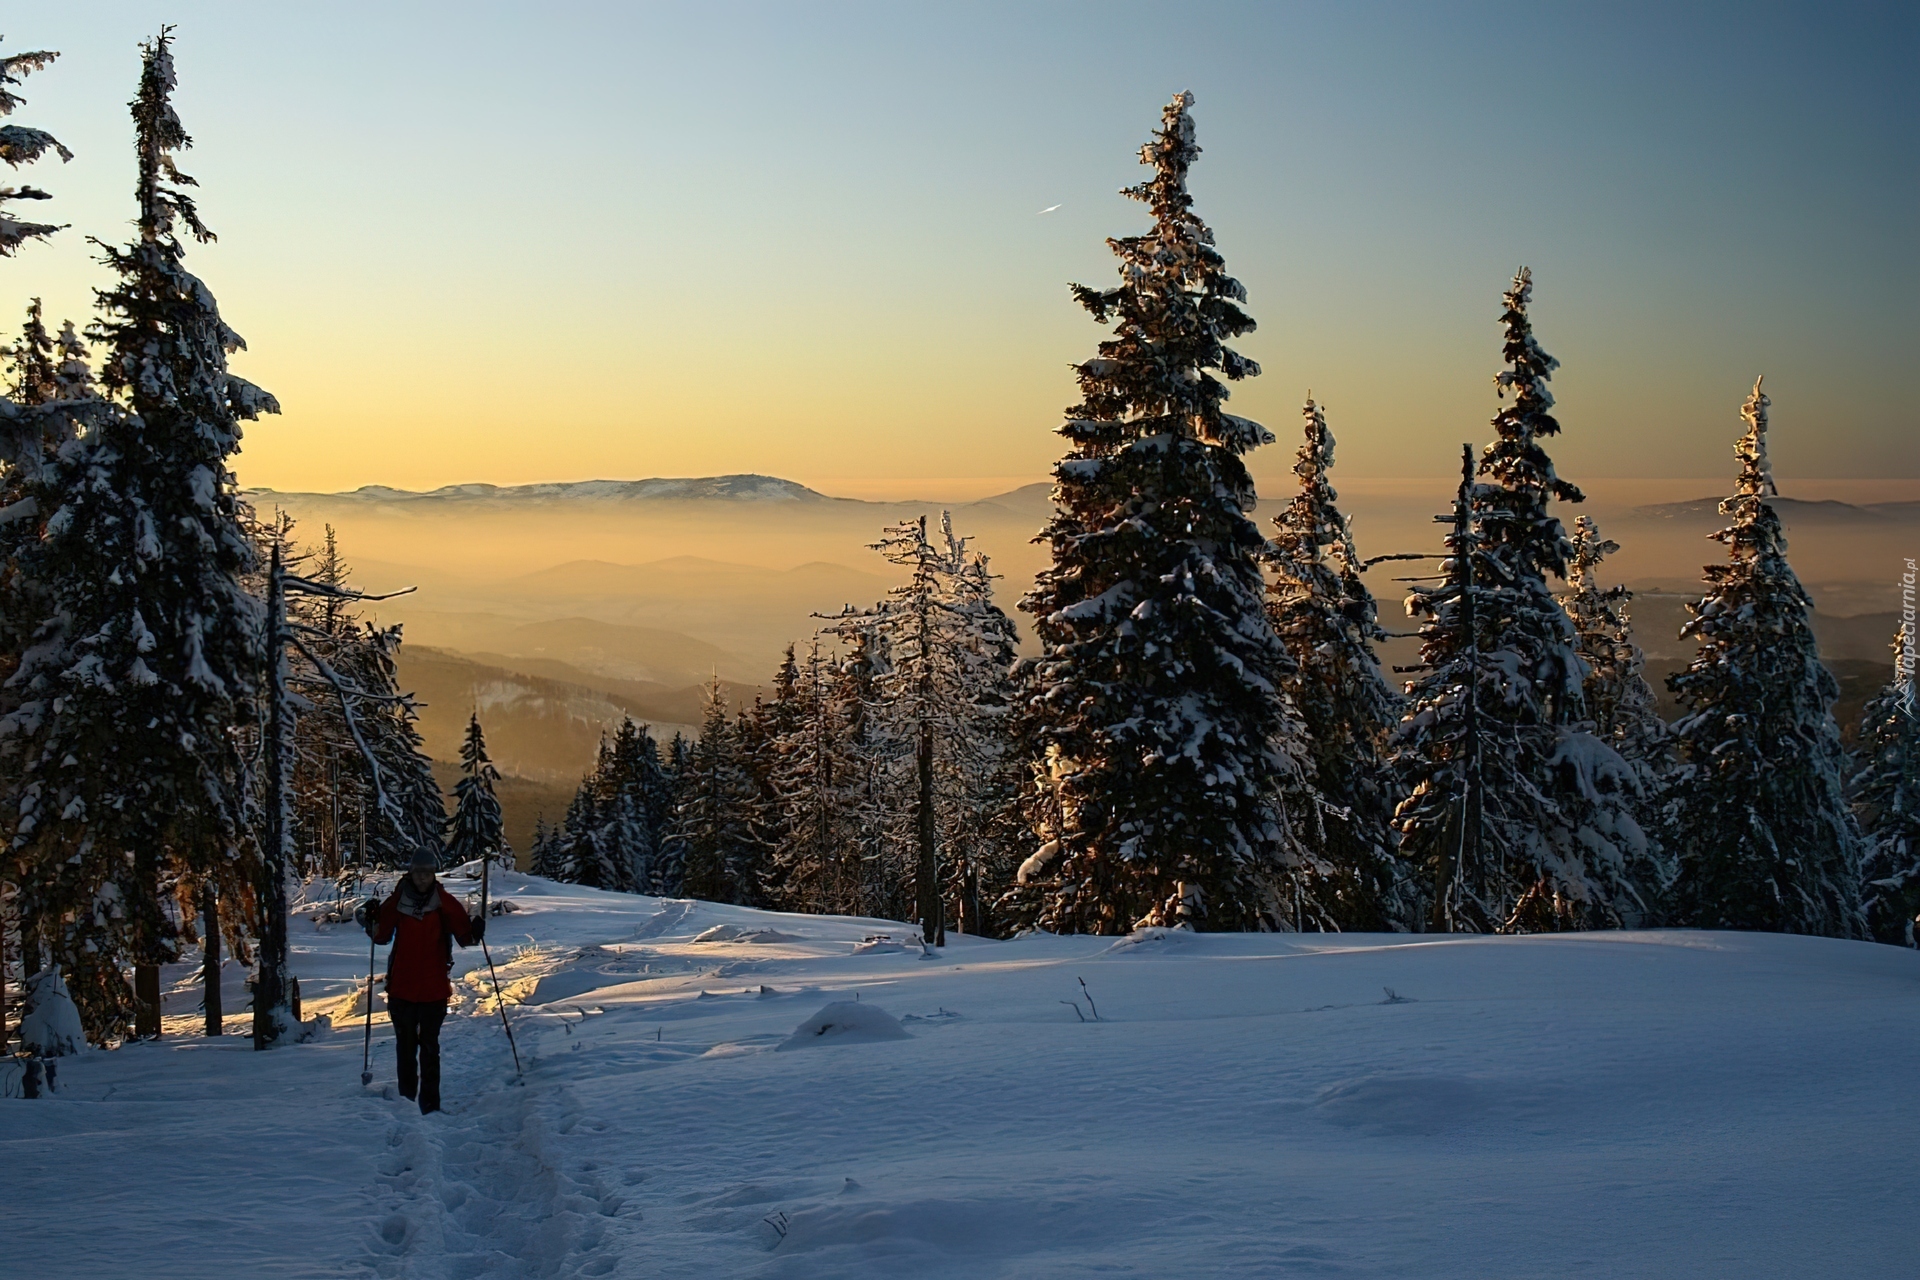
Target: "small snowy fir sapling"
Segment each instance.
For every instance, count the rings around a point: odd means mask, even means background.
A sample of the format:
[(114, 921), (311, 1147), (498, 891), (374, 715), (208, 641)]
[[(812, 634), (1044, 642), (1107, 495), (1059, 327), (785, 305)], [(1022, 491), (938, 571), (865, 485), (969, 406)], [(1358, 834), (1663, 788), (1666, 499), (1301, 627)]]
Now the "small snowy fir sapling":
[(19, 1028), (22, 1050), (29, 1054), (44, 1057), (66, 1056), (82, 1052), (86, 1047), (86, 1037), (79, 1012), (56, 965), (33, 975), (27, 980), (25, 1009)]
[(1864, 841), (1863, 902), (1870, 935), (1884, 942), (1916, 946), (1916, 916), (1920, 916), (1920, 688), (1915, 687), (1915, 623), (1905, 620), (1892, 645), (1895, 663), (1894, 678), (1864, 707), (1856, 756), (1858, 764), (1851, 782), (1852, 801)]
[(1305, 858), (1281, 794), (1301, 773), (1302, 729), (1279, 686), (1292, 665), (1262, 606), (1265, 540), (1248, 516), (1255, 492), (1242, 455), (1272, 438), (1259, 423), (1225, 412), (1226, 384), (1259, 373), (1258, 365), (1225, 344), (1255, 328), (1207, 226), (1193, 211), (1187, 173), (1199, 155), (1189, 93), (1181, 93), (1166, 106), (1159, 130), (1139, 154), (1153, 174), (1123, 194), (1150, 207), (1153, 222), (1145, 233), (1111, 240), (1122, 283), (1106, 291), (1075, 285), (1074, 298), (1113, 333), (1077, 371), (1084, 398), (1060, 429), (1070, 448), (1055, 470), (1055, 514), (1043, 532), (1053, 559), (1021, 606), (1034, 617), (1041, 651), (1031, 673), (1038, 686), (1023, 734), (1036, 754), (1037, 811), (1059, 826), (1021, 867), (1013, 906), (1020, 924), (1057, 931), (1120, 934), (1146, 924), (1230, 930), (1290, 927), (1290, 880)]
[(1315, 854), (1314, 874), (1304, 883), (1316, 918), (1340, 930), (1385, 930), (1408, 927), (1391, 819), (1399, 795), (1381, 746), (1400, 713), (1400, 698), (1383, 677), (1372, 645), (1383, 634), (1346, 517), (1340, 511), (1330, 477), (1335, 443), (1321, 407), (1310, 398), (1304, 407), (1305, 437), (1294, 468), (1301, 490), (1273, 522), (1268, 615), (1294, 662), (1282, 685), (1305, 725), (1314, 811), (1304, 837)]
[(461, 865), (487, 859), (510, 866), (512, 859), (502, 832), (502, 813), (494, 788), (499, 776), (487, 753), (483, 731), (476, 713), (472, 714), (461, 748), (460, 779), (455, 783), (456, 807), (448, 826), (447, 860), (450, 865)]
[(1813, 604), (1788, 563), (1781, 521), (1766, 499), (1776, 493), (1767, 450), (1769, 400), (1757, 380), (1741, 411), (1747, 429), (1735, 447), (1740, 471), (1735, 493), (1719, 505), (1731, 523), (1711, 536), (1728, 547), (1728, 563), (1705, 567), (1706, 591), (1682, 632), (1700, 642), (1693, 663), (1667, 680), (1685, 712), (1672, 727), (1679, 762), (1664, 802), (1666, 841), (1677, 857), (1677, 876), (1671, 892), (1670, 922), (1684, 926), (1860, 937), (1860, 842), (1843, 794), (1844, 749), (1830, 710), (1839, 693), (1834, 679), (1820, 661), (1810, 620)]
[(547, 822), (543, 813), (538, 813), (536, 819), (529, 850), (528, 874), (555, 880), (555, 867), (554, 830)]

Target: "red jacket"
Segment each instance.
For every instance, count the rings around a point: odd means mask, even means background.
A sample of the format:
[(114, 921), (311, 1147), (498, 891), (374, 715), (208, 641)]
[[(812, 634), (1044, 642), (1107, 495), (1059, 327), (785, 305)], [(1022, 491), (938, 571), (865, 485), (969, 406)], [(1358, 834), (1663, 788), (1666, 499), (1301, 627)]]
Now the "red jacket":
[(381, 906), (373, 940), (382, 945), (392, 940), (386, 989), (391, 997), (414, 1002), (443, 1002), (451, 999), (452, 989), (448, 976), (451, 966), (450, 936), (464, 946), (473, 946), (470, 919), (461, 902), (436, 882), (434, 888), (439, 894), (437, 907), (418, 919), (400, 912), (398, 888)]

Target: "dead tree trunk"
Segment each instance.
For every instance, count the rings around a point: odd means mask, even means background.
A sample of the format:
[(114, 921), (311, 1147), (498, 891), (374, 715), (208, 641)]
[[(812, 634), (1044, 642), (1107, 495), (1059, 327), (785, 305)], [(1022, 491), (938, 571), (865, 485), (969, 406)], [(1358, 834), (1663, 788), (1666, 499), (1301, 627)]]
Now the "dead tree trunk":
[(944, 946), (944, 912), (938, 877), (934, 791), (934, 734), (931, 719), (923, 719), (920, 728), (917, 753), (918, 790), (916, 808), (916, 820), (918, 851), (917, 902), (925, 943)]
[(253, 997), (253, 1036), (256, 1050), (270, 1048), (293, 1024), (288, 958), (288, 931), (285, 871), (288, 864), (289, 806), (289, 712), (287, 690), (285, 587), (279, 545), (272, 548), (268, 585), (267, 624), (269, 687), (267, 736), (265, 746), (267, 791), (260, 891), (262, 924)]

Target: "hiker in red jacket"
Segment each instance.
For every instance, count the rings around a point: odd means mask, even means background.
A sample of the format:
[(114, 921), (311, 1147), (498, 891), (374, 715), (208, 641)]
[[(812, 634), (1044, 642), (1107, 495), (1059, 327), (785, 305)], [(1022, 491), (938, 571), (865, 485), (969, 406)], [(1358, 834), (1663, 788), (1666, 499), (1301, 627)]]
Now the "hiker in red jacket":
[(461, 902), (442, 887), (435, 877), (436, 862), (431, 852), (424, 850), (415, 855), (408, 872), (384, 903), (370, 898), (355, 914), (378, 945), (392, 941), (386, 984), (388, 1010), (396, 1034), (399, 1092), (410, 1100), (417, 1095), (421, 1113), (440, 1111), (439, 1034), (451, 996), (452, 942), (471, 947), (481, 941), (485, 920), (470, 919)]

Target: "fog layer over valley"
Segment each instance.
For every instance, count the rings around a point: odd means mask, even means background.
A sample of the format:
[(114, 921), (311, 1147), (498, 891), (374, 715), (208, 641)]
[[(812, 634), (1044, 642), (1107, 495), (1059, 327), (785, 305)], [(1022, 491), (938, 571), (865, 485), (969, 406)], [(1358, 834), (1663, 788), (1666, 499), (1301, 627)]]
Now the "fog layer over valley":
[[(420, 727), (435, 761), (453, 761), (469, 711), (480, 709), (502, 770), (508, 838), (523, 851), (537, 814), (556, 819), (592, 760), (602, 732), (625, 716), (692, 735), (704, 683), (716, 678), (747, 702), (766, 684), (787, 644), (811, 639), (819, 614), (873, 602), (896, 580), (891, 566), (868, 548), (885, 525), (950, 509), (956, 530), (992, 558), (1002, 604), (1031, 635), (1014, 606), (1048, 556), (1032, 539), (1049, 514), (1051, 485), (1042, 481), (969, 503), (832, 498), (794, 482), (756, 475), (686, 480), (596, 481), (507, 487), (459, 485), (419, 494), (374, 485), (339, 495), (250, 491), (257, 509), (286, 509), (310, 541), (332, 524), (364, 590), (418, 589), (377, 607), (380, 621), (405, 623), (401, 681), (426, 703)], [(1816, 599), (1822, 653), (1842, 683), (1839, 723), (1850, 730), (1862, 700), (1887, 680), (1900, 559), (1920, 546), (1920, 481), (1788, 481), (1776, 505), (1788, 527), (1794, 564)], [(1630, 610), (1655, 690), (1693, 654), (1679, 632), (1703, 566), (1725, 555), (1706, 535), (1723, 525), (1712, 480), (1584, 480), (1587, 502), (1560, 506), (1563, 522), (1587, 513), (1622, 547), (1606, 567), (1637, 594)], [(1344, 479), (1334, 476), (1363, 556), (1437, 550), (1451, 490), (1442, 479)], [(1406, 591), (1394, 579), (1425, 571), (1418, 562), (1385, 562), (1368, 575), (1389, 630), (1413, 631), (1396, 604)], [(1293, 494), (1291, 475), (1264, 475), (1258, 517), (1264, 530)], [(1417, 641), (1402, 638), (1381, 646), (1387, 665), (1416, 662)]]

